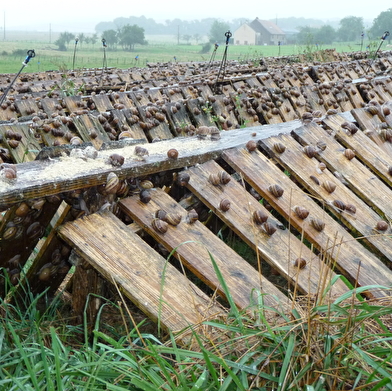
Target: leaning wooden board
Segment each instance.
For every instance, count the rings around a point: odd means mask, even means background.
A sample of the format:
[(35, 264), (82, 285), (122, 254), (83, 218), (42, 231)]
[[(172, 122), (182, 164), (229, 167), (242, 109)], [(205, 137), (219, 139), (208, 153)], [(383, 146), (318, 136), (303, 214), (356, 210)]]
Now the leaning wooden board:
[[(198, 165), (189, 169), (190, 179), (188, 186), (195, 194), (199, 198), (233, 230), (265, 259), (269, 264), (286, 278), (295, 289), (305, 294), (323, 295), (323, 291), (334, 274), (328, 266), (302, 242), (293, 235), (261, 204), (239, 183), (233, 179), (226, 184), (213, 185), (210, 180), (210, 176), (219, 175), (224, 171), (215, 161), (209, 161), (201, 165)], [(253, 219), (254, 211), (262, 211), (268, 218), (267, 222), (277, 228), (273, 235), (268, 235), (261, 224), (256, 224)], [(340, 280), (334, 287), (331, 293), (338, 296), (348, 290)], [(230, 209), (226, 211), (221, 210), (219, 205), (222, 199), (230, 200)], [(308, 263), (302, 270), (295, 266), (296, 258), (303, 258)]]
[(92, 265), (109, 281), (118, 285), (125, 295), (131, 299), (138, 307), (154, 320), (160, 319), (162, 326), (172, 331), (179, 331), (192, 325), (198, 325), (203, 321), (223, 314), (222, 309), (212, 302), (210, 298), (184, 276), (123, 223), (109, 212), (93, 214), (61, 226), (58, 231), (59, 236), (69, 244), (75, 248), (78, 254)]
[[(186, 221), (187, 211), (183, 208), (161, 189), (155, 189), (151, 192), (152, 200), (146, 204), (142, 203), (137, 195), (122, 200), (119, 204), (120, 208), (135, 221), (157, 241), (170, 251), (174, 251), (174, 255), (181, 261), (183, 265), (214, 290), (216, 289), (220, 295), (224, 296), (224, 292), (213, 266), (210, 256), (213, 257), (228, 287), (235, 304), (242, 309), (250, 308), (252, 301), (256, 303), (260, 293), (265, 294), (264, 301), (268, 306), (275, 306), (287, 303), (288, 298), (260, 274), (233, 250), (221, 240), (199, 221), (191, 224)], [(159, 210), (163, 210), (169, 213), (179, 213), (182, 221), (176, 226), (169, 226), (167, 232), (163, 233), (157, 232), (152, 225), (155, 214)]]
[(343, 154), (345, 148), (333, 138), (328, 137), (325, 131), (318, 125), (312, 123), (304, 127), (293, 131), (300, 142), (304, 145), (316, 145), (318, 141), (323, 140), (327, 147), (323, 152), (318, 155), (319, 160), (325, 163), (328, 168), (337, 175), (340, 175), (351, 189), (369, 205), (375, 209), (381, 215), (385, 215), (388, 219), (392, 219), (392, 194), (390, 188), (381, 181), (376, 175), (360, 162), (354, 158), (347, 165), (347, 160)]
[[(356, 236), (363, 237), (367, 244), (372, 246), (372, 250), (382, 255), (392, 262), (392, 238), (388, 235), (379, 234), (374, 228), (382, 218), (376, 213), (351, 191), (346, 186), (342, 186), (338, 179), (327, 169), (323, 171), (318, 169), (318, 160), (314, 157), (307, 156), (300, 144), (295, 141), (292, 137), (285, 135), (261, 140), (262, 146), (269, 151), (272, 156), (287, 170), (316, 198), (341, 222), (355, 232)], [(331, 194), (322, 190), (322, 185), (327, 181), (336, 184), (336, 188)], [(274, 147), (277, 143), (282, 143), (287, 149), (282, 153), (277, 153)], [(355, 207), (355, 212), (350, 212), (346, 205), (351, 205)], [(326, 134), (326, 138), (333, 137)], [(351, 164), (347, 158), (347, 164)], [(368, 139), (368, 144), (372, 142)], [(339, 151), (339, 155), (343, 153)], [(343, 206), (343, 208), (337, 206)]]
[[(232, 149), (223, 153), (223, 158), (238, 172), (242, 174), (247, 182), (270, 203), (272, 207), (298, 230), (304, 232), (304, 236), (319, 249), (327, 254), (334, 260), (338, 271), (349, 278), (353, 283), (359, 286), (378, 284), (389, 286), (392, 280), (392, 272), (382, 262), (363, 246), (357, 243), (350, 234), (321, 208), (305, 193), (291, 181), (289, 177), (277, 168), (273, 162), (257, 151), (250, 153), (244, 149)], [(292, 218), (292, 210), (295, 205), (300, 205), (304, 207), (310, 212), (309, 218), (302, 222), (297, 219)], [(270, 193), (269, 187), (276, 183), (284, 189), (283, 195), (277, 198)], [(317, 231), (310, 222), (313, 217), (325, 222), (325, 227), (321, 232)], [(386, 292), (371, 290), (370, 294), (376, 296), (384, 296)]]

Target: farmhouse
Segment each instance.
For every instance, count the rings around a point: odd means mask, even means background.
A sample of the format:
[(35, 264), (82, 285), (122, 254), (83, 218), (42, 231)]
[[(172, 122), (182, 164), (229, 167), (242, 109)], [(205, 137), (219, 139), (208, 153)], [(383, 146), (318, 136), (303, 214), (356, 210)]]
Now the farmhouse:
[(249, 23), (246, 23), (239, 27), (234, 33), (234, 45), (278, 45), (280, 41), (280, 43), (284, 43), (285, 39), (285, 34), (277, 25), (270, 21), (261, 20), (258, 18)]

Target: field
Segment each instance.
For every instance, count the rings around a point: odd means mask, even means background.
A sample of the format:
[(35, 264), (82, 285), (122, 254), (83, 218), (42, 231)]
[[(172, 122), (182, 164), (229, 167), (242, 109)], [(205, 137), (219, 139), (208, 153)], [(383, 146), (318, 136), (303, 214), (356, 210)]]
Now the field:
[[(36, 72), (52, 70), (68, 70), (73, 68), (73, 62), (76, 69), (102, 67), (104, 63), (104, 53), (100, 41), (93, 45), (80, 43), (77, 48), (74, 61), (74, 42), (69, 43), (67, 51), (58, 51), (54, 43), (58, 34), (41, 33), (23, 34), (9, 33), (7, 40), (2, 42), (0, 50), (0, 73), (14, 73), (18, 72), (25, 57), (26, 50), (35, 49), (36, 57), (30, 61), (24, 72)], [(120, 46), (116, 49), (106, 49), (106, 62), (108, 67), (115, 67), (124, 69), (132, 67), (143, 67), (150, 62), (172, 62), (209, 61), (212, 55), (213, 48), (207, 53), (201, 53), (203, 44), (194, 42), (177, 44), (175, 36), (145, 36), (149, 44), (145, 46), (137, 45), (134, 52), (124, 51)], [(228, 46), (227, 55), (227, 60), (246, 60), (274, 56), (286, 56), (312, 52), (321, 49), (335, 48), (339, 52), (350, 52), (360, 50), (359, 45), (354, 43), (350, 44), (337, 43), (332, 45), (315, 47), (314, 45), (306, 46), (289, 45), (279, 46)], [(221, 45), (215, 55), (215, 60), (222, 60), (225, 47)]]

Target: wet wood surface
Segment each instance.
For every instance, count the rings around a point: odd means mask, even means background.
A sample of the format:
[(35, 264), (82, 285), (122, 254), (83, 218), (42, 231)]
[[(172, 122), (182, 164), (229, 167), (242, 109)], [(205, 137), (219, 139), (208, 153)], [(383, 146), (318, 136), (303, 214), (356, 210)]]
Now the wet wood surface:
[(60, 237), (75, 248), (78, 254), (96, 269), (108, 281), (117, 285), (121, 291), (149, 316), (156, 321), (160, 321), (162, 326), (173, 331), (179, 331), (190, 326), (197, 325), (211, 317), (217, 317), (223, 313), (222, 309), (217, 305), (213, 301), (139, 237), (135, 234), (124, 224), (109, 212), (101, 214), (97, 213), (61, 226), (59, 230)]
[[(252, 309), (252, 303), (256, 303), (260, 294), (266, 294), (263, 299), (266, 304), (274, 307), (287, 304), (288, 298), (263, 276), (199, 221), (191, 224), (187, 221), (187, 211), (180, 206), (168, 195), (159, 188), (151, 192), (152, 200), (146, 204), (142, 203), (138, 197), (128, 197), (120, 202), (121, 209), (133, 219), (157, 241), (163, 245), (168, 251), (173, 251), (175, 257), (188, 269), (212, 289), (217, 291), (220, 295), (225, 296), (225, 292), (217, 276), (211, 257), (213, 258), (225, 282), (236, 305), (242, 309)], [(159, 232), (153, 228), (152, 223), (157, 210), (163, 210), (167, 213), (179, 214), (181, 221), (177, 226), (169, 225), (166, 233)]]

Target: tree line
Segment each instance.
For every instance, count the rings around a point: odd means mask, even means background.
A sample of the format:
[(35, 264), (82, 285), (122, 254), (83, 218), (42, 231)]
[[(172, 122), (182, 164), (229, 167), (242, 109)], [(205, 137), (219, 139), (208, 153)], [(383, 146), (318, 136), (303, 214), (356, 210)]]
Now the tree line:
[[(238, 18), (230, 23), (219, 19), (207, 18), (200, 21), (184, 21), (177, 19), (166, 21), (166, 30), (152, 19), (143, 17), (116, 18), (113, 22), (101, 22), (96, 27), (97, 32), (90, 37), (82, 33), (77, 36), (67, 32), (61, 33), (55, 44), (62, 50), (67, 50), (67, 45), (77, 38), (80, 44), (87, 43), (96, 44), (97, 40), (104, 39), (109, 48), (114, 49), (119, 45), (125, 50), (133, 50), (136, 44), (144, 45), (148, 44), (145, 38), (146, 27), (148, 24), (148, 34), (172, 34), (178, 38), (178, 44), (180, 41), (188, 43), (193, 39), (197, 43), (202, 40), (204, 36), (208, 35), (208, 42), (201, 42), (205, 44), (225, 41), (224, 35), (229, 29), (232, 33), (247, 20)], [(367, 40), (377, 40), (387, 31), (391, 30), (392, 8), (387, 10), (382, 12), (374, 19), (371, 27), (366, 30), (363, 17), (349, 16), (345, 17), (338, 22), (335, 27), (329, 24), (325, 24), (314, 27), (316, 20), (308, 20), (301, 18), (286, 18), (286, 26), (292, 25), (300, 19), (302, 23), (312, 22), (312, 24), (306, 24), (296, 27), (297, 33), (286, 35), (286, 44), (331, 44), (336, 41), (347, 42), (357, 42), (366, 36)], [(285, 21), (280, 20), (281, 29)]]

